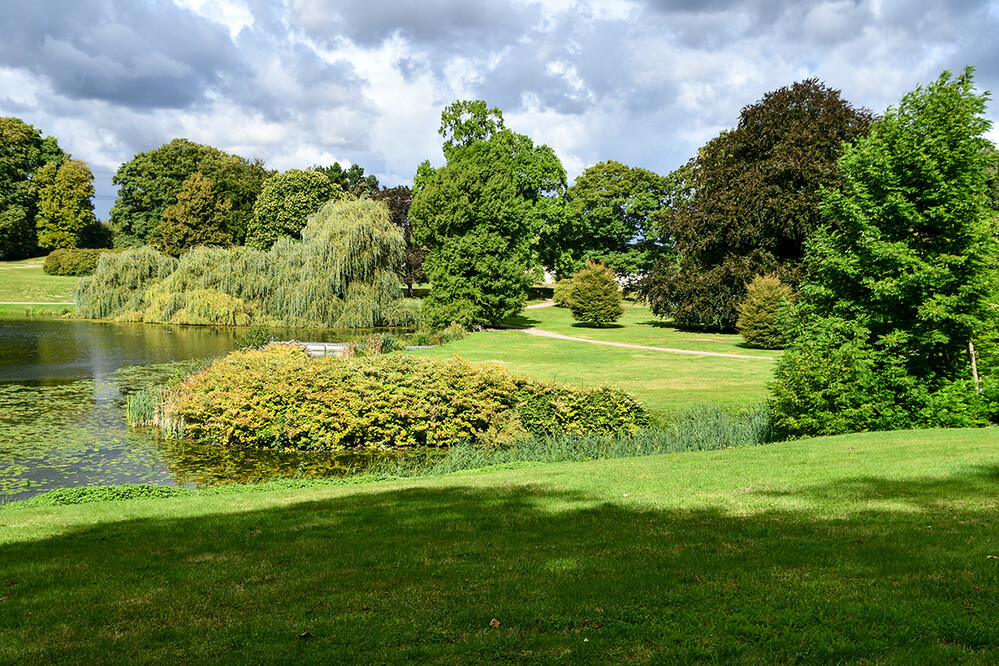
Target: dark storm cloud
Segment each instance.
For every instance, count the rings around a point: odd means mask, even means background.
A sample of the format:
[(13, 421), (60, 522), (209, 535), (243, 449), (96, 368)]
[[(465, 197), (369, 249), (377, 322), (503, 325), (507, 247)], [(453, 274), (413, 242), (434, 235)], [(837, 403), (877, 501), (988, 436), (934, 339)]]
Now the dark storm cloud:
[(166, 2), (136, 2), (132, 0), (105, 0), (94, 2), (56, 0), (52, 2), (28, 2), (6, 3), (4, 24), (17, 29), (5, 31), (4, 39), (0, 41), (0, 64), (27, 70), (50, 83), (55, 92), (70, 98), (100, 100), (131, 107), (184, 108), (201, 99), (206, 91), (221, 84), (225, 73), (240, 70), (240, 58), (225, 29)]
[(366, 2), (351, 0), (298, 0), (294, 5), (294, 13), (310, 37), (323, 41), (342, 36), (362, 46), (374, 46), (391, 37), (397, 35), (418, 45), (433, 45), (434, 50), (447, 51), (474, 43), (485, 49), (493, 49), (515, 42), (532, 23), (540, 20), (540, 8), (502, 0), (486, 2), (470, 2), (466, 0), (423, 0), (419, 2), (399, 2), (395, 0), (370, 0)]

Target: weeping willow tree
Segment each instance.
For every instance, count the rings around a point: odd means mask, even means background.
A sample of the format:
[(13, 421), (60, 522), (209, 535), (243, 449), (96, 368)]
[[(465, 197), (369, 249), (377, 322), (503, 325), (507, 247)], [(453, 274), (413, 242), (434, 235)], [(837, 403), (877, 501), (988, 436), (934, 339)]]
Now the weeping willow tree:
[(414, 309), (402, 298), (399, 274), (406, 249), (402, 233), (392, 224), (385, 204), (371, 200), (328, 202), (306, 222), (301, 241), (281, 238), (267, 251), (244, 247), (227, 248), (203, 247), (192, 250), (176, 261), (149, 248), (127, 251), (105, 261), (78, 290), (78, 312), (85, 317), (149, 322), (207, 325), (247, 325), (257, 323), (275, 326), (309, 327), (326, 326), (350, 328), (408, 324), (414, 320)]

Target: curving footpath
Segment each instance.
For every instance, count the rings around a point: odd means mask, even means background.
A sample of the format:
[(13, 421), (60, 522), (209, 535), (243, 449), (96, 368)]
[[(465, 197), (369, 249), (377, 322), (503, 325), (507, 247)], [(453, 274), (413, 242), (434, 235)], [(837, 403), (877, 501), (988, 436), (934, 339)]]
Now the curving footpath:
[(776, 359), (769, 357), (715, 352), (699, 351), (639, 345), (606, 341), (593, 340), (569, 336), (535, 328), (516, 328), (528, 334), (537, 336), (602, 345), (634, 349), (667, 352), (692, 355), (746, 359), (766, 360), (771, 361)]

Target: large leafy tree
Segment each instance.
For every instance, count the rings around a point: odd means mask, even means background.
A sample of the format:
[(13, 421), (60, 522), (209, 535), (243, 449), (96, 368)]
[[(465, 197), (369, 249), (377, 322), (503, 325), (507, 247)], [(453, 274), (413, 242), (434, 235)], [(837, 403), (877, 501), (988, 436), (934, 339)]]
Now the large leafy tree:
[(801, 277), (805, 242), (822, 223), (820, 207), (821, 189), (839, 187), (841, 180), (836, 163), (844, 145), (866, 134), (873, 116), (867, 110), (854, 108), (835, 91), (813, 78), (768, 93), (761, 100), (742, 109), (738, 126), (711, 140), (672, 181), (677, 195), (662, 216), (663, 229), (674, 239), (669, 255), (644, 281), (641, 292), (658, 315), (673, 318), (679, 326), (732, 331), (737, 319), (736, 306), (745, 298), (746, 286), (758, 274), (776, 274), (786, 283), (796, 287)]
[(231, 155), (213, 147), (178, 138), (156, 149), (138, 154), (119, 168), (113, 180), (119, 187), (118, 197), (110, 212), (111, 224), (116, 234), (115, 243), (119, 246), (131, 246), (157, 242), (161, 235), (160, 227), (163, 211), (176, 202), (185, 180), (198, 171), (211, 181), (214, 188), (231, 206), (227, 225), (236, 243), (244, 242), (247, 227), (252, 217), (254, 204), (268, 174), (262, 163)]
[(802, 287), (795, 339), (778, 366), (772, 401), (777, 426), (789, 434), (813, 434), (919, 425), (967, 424), (988, 411), (975, 403), (995, 389), (978, 394), (974, 374), (981, 371), (987, 388), (995, 382), (990, 363), (975, 364), (974, 345), (991, 347), (999, 324), (995, 306), (999, 253), (989, 201), (988, 166), (990, 143), (983, 137), (991, 124), (983, 117), (987, 95), (975, 94), (971, 68), (955, 78), (947, 71), (934, 83), (911, 93), (872, 126), (870, 134), (847, 149), (839, 162), (844, 186), (826, 191), (823, 209), (831, 224), (817, 232), (808, 254), (809, 275)]
[(521, 310), (533, 277), (535, 240), (550, 212), (551, 201), (565, 192), (565, 171), (552, 150), (546, 145), (535, 146), (529, 138), (506, 129), (499, 109), (488, 109), (484, 101), (457, 102), (444, 110), (440, 130), (448, 163), (436, 170), (425, 161), (418, 170), (410, 215), (414, 223), (416, 243), (430, 248), (423, 267), (431, 283), (431, 292), (424, 302), (422, 315), (428, 324), (437, 328), (453, 321), (469, 327), (499, 322)]
[(346, 193), (358, 198), (365, 196), (374, 196), (379, 190), (378, 179), (373, 175), (365, 175), (363, 166), (355, 163), (344, 169), (338, 162), (326, 167), (314, 166), (310, 169), (324, 173), (331, 182), (338, 186)]
[(427, 280), (423, 267), (423, 263), (427, 254), (426, 248), (417, 245), (414, 238), (412, 221), (409, 215), (412, 199), (412, 193), (410, 188), (406, 186), (398, 186), (391, 188), (383, 188), (371, 196), (374, 200), (383, 202), (388, 208), (390, 219), (402, 232), (405, 243), (405, 248), (401, 274), (409, 296), (413, 295), (413, 284)]
[(566, 192), (567, 209), (542, 231), (540, 252), (542, 262), (561, 276), (574, 272), (588, 259), (602, 263), (622, 275), (632, 274), (647, 267), (651, 250), (657, 238), (656, 217), (671, 198), (667, 180), (651, 171), (609, 160), (587, 168)]
[(15, 259), (30, 256), (37, 250), (36, 216), (38, 211), (38, 189), (35, 177), (38, 170), (50, 163), (57, 165), (68, 158), (53, 137), (43, 137), (37, 129), (16, 117), (0, 118), (0, 259)]
[(292, 169), (267, 179), (254, 206), (254, 215), (247, 234), (246, 245), (259, 249), (269, 249), (280, 237), (298, 238), (308, 219), (327, 201), (343, 199), (344, 193), (340, 187), (332, 183), (322, 171)]
[(38, 184), (38, 212), (36, 227), (39, 247), (47, 250), (83, 247), (89, 244), (88, 240), (94, 236), (94, 227), (99, 224), (93, 212), (94, 176), (89, 167), (81, 160), (69, 159), (61, 163), (51, 162), (42, 166), (37, 173), (35, 179)]
[(225, 247), (232, 244), (232, 234), (228, 227), (232, 204), (222, 193), (215, 190), (211, 181), (198, 171), (184, 181), (181, 191), (177, 195), (177, 203), (167, 207), (162, 214), (161, 235), (156, 244), (159, 249), (172, 256), (178, 256), (186, 251), (198, 246), (214, 246)]

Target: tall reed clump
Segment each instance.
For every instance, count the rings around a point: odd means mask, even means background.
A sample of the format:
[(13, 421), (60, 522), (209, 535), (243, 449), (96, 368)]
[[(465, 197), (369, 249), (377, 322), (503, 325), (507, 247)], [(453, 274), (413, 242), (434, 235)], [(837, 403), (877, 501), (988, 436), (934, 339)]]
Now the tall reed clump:
[(416, 320), (414, 307), (403, 300), (399, 276), (405, 245), (401, 232), (391, 223), (385, 205), (371, 200), (330, 201), (308, 219), (300, 242), (284, 237), (266, 251), (245, 247), (226, 248), (198, 247), (174, 260), (149, 248), (124, 252), (113, 261), (101, 261), (93, 277), (82, 282), (77, 294), (78, 310), (83, 317), (176, 324), (360, 328), (409, 324)]

